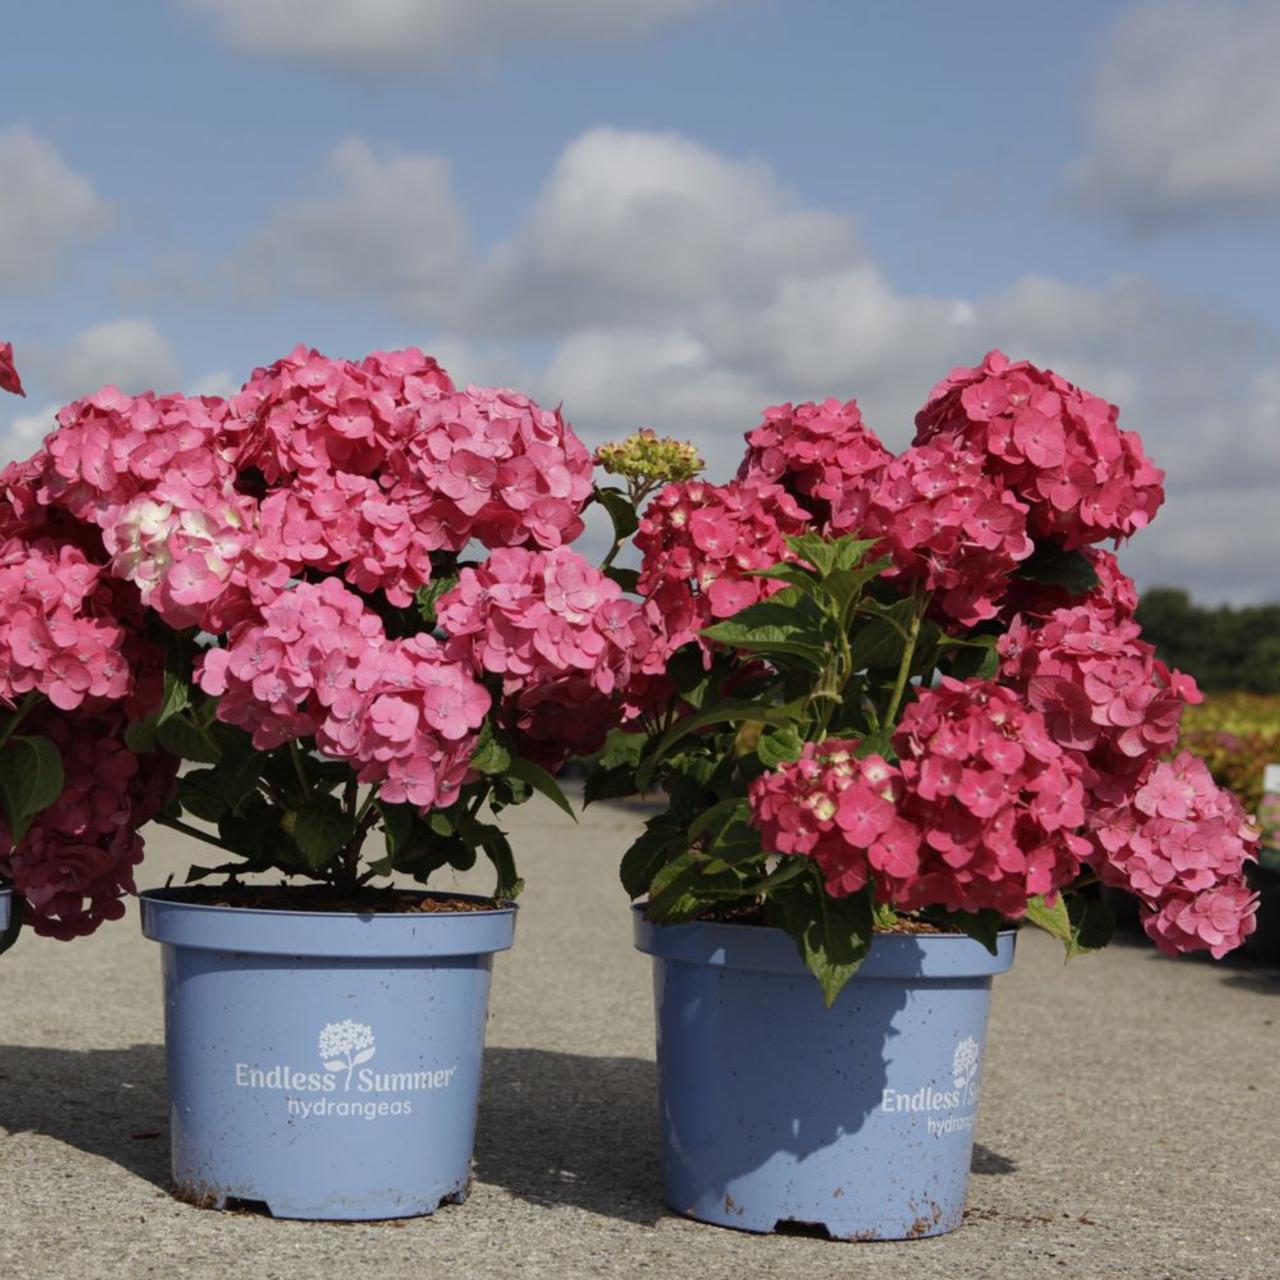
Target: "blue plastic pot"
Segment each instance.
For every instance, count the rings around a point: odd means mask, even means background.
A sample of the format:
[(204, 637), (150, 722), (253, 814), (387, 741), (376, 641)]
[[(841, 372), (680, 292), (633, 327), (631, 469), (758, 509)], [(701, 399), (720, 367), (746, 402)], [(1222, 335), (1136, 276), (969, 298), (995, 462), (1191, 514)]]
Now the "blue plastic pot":
[(11, 922), (12, 902), (13, 897), (12, 890), (6, 887), (0, 886), (0, 938), (3, 938), (7, 931)]
[(477, 912), (382, 914), (328, 913), (230, 908), (183, 902), (180, 891), (156, 890), (141, 895), (143, 933), (162, 944), (172, 1169), (175, 1194), (210, 1207), (252, 1203), (278, 1217), (338, 1220), (377, 1219), (429, 1214), (443, 1202), (464, 1200), (469, 1183), (493, 952), (511, 947), (516, 907)]
[(823, 1227), (834, 1239), (910, 1239), (951, 1231), (962, 1222), (980, 1086), (992, 976), (1013, 963), (1014, 933), (1002, 933), (995, 957), (971, 938), (948, 935), (878, 935), (863, 966), (829, 1010), (789, 935), (778, 929), (738, 924), (653, 925), (635, 908), (636, 947), (653, 957), (660, 1098), (667, 1200), (677, 1212), (704, 1221), (760, 1233), (795, 1226)]

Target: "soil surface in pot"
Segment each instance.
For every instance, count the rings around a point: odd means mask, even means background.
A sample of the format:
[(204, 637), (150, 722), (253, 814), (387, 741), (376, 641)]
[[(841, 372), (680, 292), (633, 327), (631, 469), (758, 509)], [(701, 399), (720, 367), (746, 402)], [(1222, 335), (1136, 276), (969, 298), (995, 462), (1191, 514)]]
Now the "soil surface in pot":
[[(727, 923), (757, 925), (768, 925), (763, 905), (754, 903), (746, 905), (729, 905), (711, 908), (700, 920), (711, 923)], [(961, 934), (962, 930), (945, 928), (931, 922), (903, 917), (899, 917), (893, 925), (887, 927), (877, 924), (873, 930), (877, 933), (906, 934)]]
[(323, 885), (226, 885), (222, 886), (186, 886), (170, 891), (170, 896), (195, 905), (282, 911), (370, 914), (406, 914), (421, 913), (444, 914), (489, 911), (502, 908), (503, 904), (494, 900), (476, 900), (446, 894), (426, 895), (422, 891), (390, 889), (366, 889), (339, 891)]

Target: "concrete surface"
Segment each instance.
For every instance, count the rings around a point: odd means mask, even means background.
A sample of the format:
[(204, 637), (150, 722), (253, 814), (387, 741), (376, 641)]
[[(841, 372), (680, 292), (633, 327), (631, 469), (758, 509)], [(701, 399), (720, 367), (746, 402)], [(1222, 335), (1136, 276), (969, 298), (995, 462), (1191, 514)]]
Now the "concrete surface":
[[(662, 1207), (648, 963), (631, 949), (625, 897), (616, 882), (616, 863), (638, 820), (624, 810), (595, 807), (576, 830), (547, 805), (510, 815), (529, 888), (514, 950), (497, 962), (473, 1194), (466, 1204), (402, 1224), (307, 1224), (196, 1209), (169, 1198), (158, 950), (138, 933), (136, 914), (70, 946), (26, 935), (0, 962), (0, 1277), (219, 1277), (475, 1277), (598, 1276), (851, 1278), (1084, 1277), (1088, 1280), (1275, 1280), (1280, 1274), (1280, 973), (1252, 966), (1167, 961), (1132, 943), (1064, 967), (1055, 943), (1024, 934), (1013, 973), (997, 981), (967, 1225), (954, 1235), (901, 1244), (853, 1245), (795, 1237), (756, 1237), (684, 1221)], [(158, 884), (192, 857), (181, 840), (156, 832), (139, 883)]]

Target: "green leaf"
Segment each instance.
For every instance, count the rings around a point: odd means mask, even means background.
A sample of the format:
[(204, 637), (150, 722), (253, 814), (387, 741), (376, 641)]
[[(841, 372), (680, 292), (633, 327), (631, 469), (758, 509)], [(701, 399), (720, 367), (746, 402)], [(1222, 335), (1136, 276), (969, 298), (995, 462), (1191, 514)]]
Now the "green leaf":
[(525, 783), (548, 798), (567, 814), (577, 823), (577, 816), (570, 802), (552, 775), (535, 762), (523, 757), (517, 757), (512, 759), (505, 769), (505, 773)]
[(189, 686), (184, 679), (167, 667), (164, 673), (164, 687), (161, 705), (155, 716), (156, 725), (164, 723), (187, 708), (191, 703)]
[(178, 799), (184, 811), (208, 822), (217, 823), (231, 807), (222, 796), (217, 786), (216, 773), (212, 768), (190, 771), (178, 780)]
[(873, 935), (873, 906), (869, 889), (839, 899), (831, 897), (815, 874), (794, 879), (773, 899), (782, 909), (782, 925), (796, 942), (806, 965), (818, 980), (827, 1006), (831, 1006), (841, 990), (854, 975), (869, 950)]
[(436, 608), (440, 597), (457, 585), (458, 579), (457, 574), (433, 579), (416, 591), (414, 597), (414, 605), (421, 619), (430, 627), (434, 628), (437, 623)]
[(696, 893), (700, 878), (700, 870), (692, 855), (686, 852), (658, 869), (649, 888), (649, 899), (646, 915), (656, 921), (672, 923), (693, 918), (702, 903)]
[(624, 888), (632, 900), (646, 895), (658, 870), (668, 861), (673, 850), (683, 849), (687, 843), (682, 826), (670, 813), (663, 813), (648, 821), (644, 831), (630, 846), (621, 860), (620, 877)]
[(803, 749), (803, 740), (793, 726), (789, 725), (773, 729), (762, 734), (756, 749), (758, 758), (768, 769), (775, 769), (780, 765), (792, 762), (799, 758)]
[(652, 748), (637, 773), (637, 784), (641, 790), (647, 789), (655, 768), (672, 746), (700, 730), (716, 724), (737, 723), (754, 720), (776, 725), (788, 725), (797, 717), (803, 705), (803, 700), (777, 706), (769, 706), (753, 701), (729, 699), (678, 720)]
[(131, 722), (126, 725), (123, 739), (127, 748), (136, 754), (147, 754), (156, 751), (156, 720), (153, 715), (140, 720)]
[(354, 833), (351, 819), (335, 797), (321, 793), (309, 796), (306, 804), (296, 812), (292, 834), (295, 843), (313, 869), (321, 869), (341, 850)]
[(826, 539), (815, 533), (806, 533), (801, 535), (786, 537), (787, 544), (794, 553), (810, 565), (825, 579), (836, 569), (849, 569), (855, 566), (875, 544), (876, 540), (859, 540), (848, 535), (835, 539)]
[(494, 735), (490, 725), (487, 721), (484, 725), (476, 748), (470, 761), (471, 767), (484, 774), (501, 774), (509, 771), (512, 763), (512, 754)]
[(55, 744), (45, 736), (11, 736), (0, 750), (0, 792), (10, 836), (14, 846), (25, 836), (33, 819), (57, 800), (64, 786), (64, 776), (61, 758)]
[(636, 775), (636, 766), (631, 763), (622, 763), (611, 767), (596, 767), (588, 773), (584, 787), (583, 807), (604, 800), (633, 796), (637, 792)]
[(766, 601), (749, 606), (726, 620), (703, 629), (701, 635), (720, 643), (759, 654), (792, 656), (815, 670), (821, 670), (826, 662), (832, 637), (825, 616), (817, 606), (795, 588), (789, 588)]
[(610, 566), (604, 570), (605, 576), (615, 582), (626, 592), (630, 594), (639, 594), (639, 575), (638, 570), (614, 566)]
[(497, 875), (494, 897), (500, 899), (515, 899), (523, 889), (524, 882), (517, 873), (513, 850), (505, 833), (491, 824), (483, 824), (481, 839), (482, 847), (493, 865)]
[(1082, 894), (1060, 893), (1053, 906), (1048, 906), (1042, 896), (1033, 897), (1028, 903), (1026, 917), (1029, 922), (1064, 943), (1068, 960), (1077, 955), (1099, 949), (1109, 942), (1114, 930), (1114, 921), (1108, 902), (1085, 898)]
[(991, 679), (997, 674), (999, 667), (999, 655), (997, 649), (998, 635), (977, 635), (963, 638), (943, 637), (939, 643), (941, 649), (952, 654), (947, 664), (947, 673), (960, 680), (977, 679)]
[(594, 497), (603, 506), (610, 516), (616, 540), (620, 542), (626, 541), (637, 531), (639, 524), (638, 516), (627, 495), (617, 488), (597, 486), (594, 491)]
[(731, 797), (713, 805), (695, 818), (689, 827), (687, 835), (690, 844), (697, 840), (707, 831), (718, 832), (734, 819), (744, 820), (749, 812), (748, 802), (742, 797)]
[(1082, 551), (1067, 551), (1052, 542), (1042, 541), (1037, 543), (1033, 554), (1019, 564), (1014, 576), (1045, 585), (1056, 586), (1075, 596), (1083, 595), (1096, 588), (1099, 583), (1096, 571), (1088, 557)]
[(209, 729), (192, 722), (184, 712), (156, 726), (156, 740), (159, 746), (169, 753), (182, 759), (198, 763), (216, 764), (222, 759), (222, 750), (215, 736)]
[(999, 912), (987, 909), (975, 913), (958, 911), (946, 913), (943, 918), (980, 944), (993, 955), (997, 955), (998, 945), (998, 936), (1001, 930), (1007, 927), (1006, 922)]
[(887, 607), (866, 599), (858, 608), (873, 615), (854, 632), (851, 645), (853, 669), (894, 669), (900, 664), (906, 645), (905, 634), (915, 613), (916, 603), (909, 599), (901, 599)]

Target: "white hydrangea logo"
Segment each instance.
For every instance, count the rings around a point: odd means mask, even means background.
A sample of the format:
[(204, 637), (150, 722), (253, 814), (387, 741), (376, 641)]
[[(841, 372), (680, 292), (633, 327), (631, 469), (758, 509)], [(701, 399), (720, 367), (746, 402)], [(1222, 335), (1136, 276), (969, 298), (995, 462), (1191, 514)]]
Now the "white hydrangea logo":
[(346, 1071), (344, 1090), (349, 1090), (352, 1074), (355, 1067), (372, 1059), (375, 1052), (375, 1037), (371, 1027), (348, 1019), (341, 1022), (326, 1024), (319, 1035), (319, 1054), (328, 1072)]
[(980, 1052), (976, 1040), (970, 1035), (961, 1040), (957, 1045), (953, 1059), (953, 1073), (956, 1090), (963, 1090), (972, 1082), (978, 1071)]

